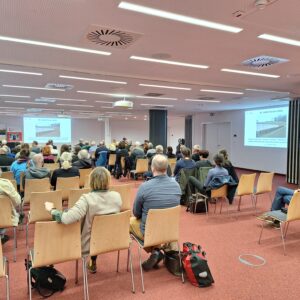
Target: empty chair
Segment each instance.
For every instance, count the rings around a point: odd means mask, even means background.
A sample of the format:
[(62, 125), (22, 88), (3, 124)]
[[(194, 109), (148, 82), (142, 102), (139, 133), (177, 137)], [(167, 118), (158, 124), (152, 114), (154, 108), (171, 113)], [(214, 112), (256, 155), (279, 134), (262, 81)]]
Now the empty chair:
[(28, 245), (28, 230), (29, 224), (31, 224), (35, 223), (39, 221), (52, 221), (52, 217), (50, 213), (45, 210), (45, 202), (52, 202), (54, 203), (54, 207), (59, 210), (62, 210), (62, 191), (49, 191), (47, 192), (32, 192), (30, 198), (30, 210), (28, 214), (28, 217), (26, 227), (26, 245)]
[(245, 174), (241, 175), (237, 188), (237, 193), (235, 194), (239, 197), (238, 210), (239, 211), (240, 211), (241, 199), (243, 196), (247, 196), (248, 194), (251, 198), (252, 204), (255, 209), (254, 198), (254, 186), (256, 175), (256, 173), (252, 173), (254, 174)]
[[(265, 217), (266, 216), (270, 217), (279, 222), (280, 226), (281, 236), (284, 252), (284, 255), (286, 255), (285, 239), (287, 234), (288, 229), (290, 222), (300, 220), (300, 192), (296, 191), (293, 196), (288, 207), (287, 213), (282, 212), (281, 210), (271, 211), (265, 213)], [(260, 244), (263, 230), (266, 222), (265, 220), (262, 220), (262, 226), (258, 243)]]
[(86, 180), (92, 171), (92, 169), (90, 168), (86, 169), (79, 169), (80, 177), (80, 179), (79, 184), (80, 188), (85, 186)]
[(267, 193), (269, 196), (270, 202), (272, 206), (272, 198), (271, 191), (272, 193), (272, 188), (274, 173), (263, 173), (263, 172), (259, 175), (255, 193), (254, 195), (255, 197), (255, 205), (256, 207), (258, 196)]
[(57, 180), (56, 186), (56, 190), (62, 190), (63, 192), (62, 197), (63, 201), (68, 201), (69, 197), (70, 190), (73, 189), (79, 189), (79, 177), (77, 176), (75, 177), (58, 177)]
[(13, 172), (9, 171), (5, 172), (2, 172), (1, 177), (2, 178), (10, 180), (14, 180), (14, 176)]
[[(141, 256), (141, 249), (148, 247), (151, 247), (172, 242), (177, 242), (179, 252), (180, 259), (181, 257), (179, 242), (179, 231), (180, 209), (180, 205), (175, 207), (162, 209), (149, 209), (145, 226), (145, 230), (144, 241), (140, 240), (131, 233), (132, 238), (136, 241), (138, 245), (139, 255), (139, 261), (141, 276), (142, 287), (142, 291), (145, 292), (144, 283), (142, 263)], [(182, 282), (184, 282), (183, 272), (182, 274)], [(180, 263), (181, 265), (181, 258)]]
[(85, 188), (83, 189), (71, 189), (69, 192), (68, 209), (69, 209), (75, 205), (75, 204), (83, 194), (86, 194), (90, 192), (90, 188)]
[(215, 189), (211, 190), (211, 196), (210, 198), (215, 200), (215, 208), (214, 212), (216, 212), (216, 208), (218, 200), (220, 200), (221, 203), (220, 208), (220, 213), (222, 212), (223, 200), (226, 202), (227, 200), (227, 212), (229, 212), (228, 207), (229, 209), (229, 201), (227, 197), (228, 187), (227, 185), (223, 185), (223, 186), (217, 189)]
[(3, 257), (2, 249), (2, 245), (0, 242), (0, 278), (1, 278), (5, 277), (6, 283), (6, 299), (8, 300), (10, 299), (9, 286), (9, 281), (8, 266), (8, 262), (5, 257)]
[(144, 176), (142, 175), (146, 172), (148, 172), (148, 159), (142, 158), (138, 158), (136, 162), (136, 170), (131, 170), (130, 173), (132, 173), (134, 178), (135, 179), (137, 180), (139, 175)]
[[(60, 224), (56, 222), (38, 222), (35, 224), (34, 241), (34, 248), (28, 252), (28, 261), (32, 260), (32, 266), (27, 268), (28, 272), (29, 299), (32, 299), (31, 282), (31, 269), (48, 265), (61, 263), (76, 260), (76, 283), (78, 279), (78, 260), (81, 259), (81, 242), (80, 221), (69, 225)], [(83, 280), (84, 286), (84, 299), (86, 299), (86, 287), (85, 280)], [(85, 276), (86, 269), (83, 263), (83, 278), (87, 278)]]
[(0, 202), (1, 206), (0, 213), (0, 228), (13, 228), (14, 244), (13, 249), (14, 257), (14, 261), (16, 261), (16, 250), (17, 246), (16, 231), (16, 227), (18, 227), (13, 224), (12, 215), (12, 209), (13, 209), (11, 201), (9, 197), (4, 195), (0, 195)]
[[(94, 256), (105, 253), (116, 251), (118, 251), (117, 262), (117, 273), (119, 270), (119, 260), (120, 250), (128, 250), (128, 254), (131, 274), (132, 288), (132, 292), (135, 293), (132, 264), (131, 249), (131, 241), (129, 233), (130, 223), (130, 211), (126, 211), (124, 212), (108, 215), (96, 216), (94, 217), (91, 232), (90, 247), (90, 251), (89, 255)], [(87, 272), (85, 272), (86, 278), (87, 294), (88, 296), (88, 287)], [(86, 265), (86, 256), (84, 259)], [(89, 299), (89, 295), (87, 298)]]
[(50, 182), (48, 176), (47, 178), (37, 179), (26, 179), (25, 182), (25, 190), (23, 202), (25, 204), (29, 203), (30, 201), (31, 194), (34, 192), (49, 192), (50, 190)]
[(121, 211), (131, 210), (131, 201), (133, 197), (133, 191), (134, 185), (132, 184), (124, 184), (122, 185), (114, 185), (110, 186), (110, 190), (115, 191), (120, 193), (122, 201), (122, 204)]

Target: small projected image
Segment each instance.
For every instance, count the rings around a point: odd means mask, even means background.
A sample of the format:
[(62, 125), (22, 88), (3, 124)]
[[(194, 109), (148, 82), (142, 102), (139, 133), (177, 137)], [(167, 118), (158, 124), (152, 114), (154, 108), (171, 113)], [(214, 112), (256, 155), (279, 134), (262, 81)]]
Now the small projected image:
[(287, 115), (283, 114), (282, 115), (278, 115), (273, 117), (268, 120), (260, 121), (261, 120), (256, 120), (256, 138), (286, 138), (287, 136), (287, 127), (286, 129), (287, 123)]
[(60, 123), (55, 123), (47, 125), (40, 126), (42, 125), (35, 125), (36, 137), (47, 137), (51, 138), (56, 137), (60, 137), (60, 133), (61, 131), (60, 127)]

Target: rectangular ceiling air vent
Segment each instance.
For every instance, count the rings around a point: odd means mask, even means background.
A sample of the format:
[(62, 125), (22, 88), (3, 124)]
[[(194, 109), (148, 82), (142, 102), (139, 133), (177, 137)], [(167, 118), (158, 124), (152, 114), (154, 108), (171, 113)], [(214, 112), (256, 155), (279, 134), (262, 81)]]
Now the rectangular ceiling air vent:
[(56, 101), (56, 99), (43, 97), (39, 97), (41, 98), (36, 98), (35, 100), (36, 102), (49, 103), (55, 103)]
[(55, 83), (49, 83), (45, 85), (45, 88), (52, 89), (61, 89), (66, 91), (69, 90), (73, 89), (75, 87), (72, 85), (67, 84)]
[(246, 60), (242, 62), (242, 65), (247, 66), (258, 69), (268, 67), (272, 65), (277, 64), (288, 62), (289, 60), (287, 59), (275, 57), (265, 55), (261, 55), (261, 56), (254, 57)]

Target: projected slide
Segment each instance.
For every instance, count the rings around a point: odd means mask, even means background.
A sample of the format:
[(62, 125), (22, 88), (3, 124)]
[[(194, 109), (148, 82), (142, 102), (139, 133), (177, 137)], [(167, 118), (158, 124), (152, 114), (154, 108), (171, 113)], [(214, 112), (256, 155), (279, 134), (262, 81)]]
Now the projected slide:
[(55, 118), (44, 118), (24, 117), (24, 142), (31, 143), (34, 139), (40, 143), (46, 143), (50, 139), (54, 140), (54, 142), (59, 143), (71, 143), (71, 119)]
[(246, 146), (267, 147), (282, 148), (286, 148), (287, 146), (288, 115), (288, 107), (278, 107), (280, 108), (265, 109), (246, 111), (245, 114), (245, 121), (244, 144)]

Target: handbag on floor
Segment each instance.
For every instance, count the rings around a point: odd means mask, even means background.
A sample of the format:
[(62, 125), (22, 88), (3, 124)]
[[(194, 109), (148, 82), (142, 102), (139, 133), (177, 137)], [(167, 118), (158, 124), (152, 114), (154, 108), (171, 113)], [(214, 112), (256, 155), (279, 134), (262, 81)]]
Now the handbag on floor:
[(206, 287), (210, 286), (215, 282), (210, 271), (207, 261), (205, 257), (206, 253), (202, 249), (200, 245), (196, 245), (189, 242), (183, 243), (183, 258), (182, 260), (184, 269), (186, 273), (187, 277), (192, 284), (199, 287)]

